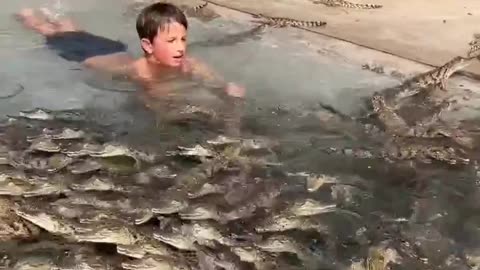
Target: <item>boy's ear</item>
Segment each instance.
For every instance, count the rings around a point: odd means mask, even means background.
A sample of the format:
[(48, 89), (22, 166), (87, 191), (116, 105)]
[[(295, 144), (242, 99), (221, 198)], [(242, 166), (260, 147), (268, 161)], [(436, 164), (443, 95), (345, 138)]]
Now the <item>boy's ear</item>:
[(144, 51), (148, 54), (152, 54), (153, 52), (153, 47), (151, 41), (146, 38), (142, 38), (140, 42), (141, 42), (141, 46)]

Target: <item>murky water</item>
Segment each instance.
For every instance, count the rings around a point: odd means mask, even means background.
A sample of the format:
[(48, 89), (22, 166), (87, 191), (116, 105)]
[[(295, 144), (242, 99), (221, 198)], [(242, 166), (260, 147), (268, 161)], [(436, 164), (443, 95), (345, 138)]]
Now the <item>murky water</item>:
[[(475, 168), (467, 166), (423, 165), (414, 168), (402, 163), (389, 163), (375, 159), (363, 159), (326, 153), (325, 149), (351, 147), (378, 148), (377, 141), (362, 137), (352, 126), (334, 122), (323, 121), (321, 117), (299, 117), (294, 111), (320, 101), (349, 115), (363, 106), (361, 98), (375, 91), (394, 84), (397, 80), (365, 71), (359, 67), (337, 62), (335, 57), (303, 51), (300, 43), (292, 38), (290, 29), (269, 30), (259, 38), (226, 45), (218, 41), (230, 34), (249, 30), (248, 26), (218, 18), (209, 22), (191, 19), (190, 38), (190, 53), (206, 62), (230, 80), (244, 85), (247, 90), (242, 132), (244, 136), (265, 136), (280, 142), (276, 155), (283, 164), (282, 173), (304, 172), (330, 175), (344, 180), (357, 179), (362, 186), (332, 185), (313, 193), (305, 192), (303, 177), (293, 177), (288, 179), (292, 191), (281, 199), (289, 202), (304, 195), (319, 200), (335, 201), (344, 208), (356, 212), (362, 217), (358, 220), (335, 216), (325, 216), (326, 221), (335, 225), (326, 237), (310, 232), (291, 232), (298, 239), (309, 238), (318, 241), (332, 241), (339, 261), (346, 265), (353, 258), (363, 258), (369, 246), (388, 240), (398, 245), (402, 257), (395, 269), (468, 269), (464, 262), (466, 254), (475, 254), (478, 247), (478, 183)], [(78, 109), (87, 111), (92, 121), (115, 134), (117, 139), (147, 148), (151, 145), (171, 146), (190, 143), (214, 136), (217, 131), (207, 127), (158, 125), (155, 115), (144, 108), (135, 96), (135, 85), (102, 78), (74, 63), (66, 62), (44, 47), (43, 38), (23, 28), (12, 18), (12, 14), (23, 7), (51, 7), (71, 17), (83, 28), (96, 34), (123, 41), (129, 45), (129, 52), (136, 56), (140, 54), (133, 18), (124, 16), (128, 0), (84, 1), (8, 1), (2, 3), (0, 14), (0, 56), (4, 64), (0, 66), (0, 97), (0, 116), (17, 115), (19, 111), (40, 107), (53, 110)], [(400, 249), (407, 242), (410, 248)]]

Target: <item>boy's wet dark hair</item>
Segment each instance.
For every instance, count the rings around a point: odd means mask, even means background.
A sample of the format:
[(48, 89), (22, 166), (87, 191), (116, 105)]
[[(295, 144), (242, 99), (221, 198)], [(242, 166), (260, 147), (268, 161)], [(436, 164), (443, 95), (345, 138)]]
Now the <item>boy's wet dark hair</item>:
[(185, 15), (179, 8), (172, 4), (166, 3), (155, 3), (143, 9), (137, 18), (136, 25), (137, 32), (140, 39), (147, 38), (151, 43), (157, 34), (159, 27), (162, 31), (169, 23), (176, 22), (182, 25), (188, 30), (188, 23)]

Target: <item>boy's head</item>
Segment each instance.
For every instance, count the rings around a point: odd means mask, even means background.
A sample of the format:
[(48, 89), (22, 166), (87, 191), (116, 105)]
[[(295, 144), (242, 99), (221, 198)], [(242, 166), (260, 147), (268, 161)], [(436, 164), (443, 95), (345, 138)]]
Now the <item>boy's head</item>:
[(137, 32), (141, 41), (141, 46), (148, 58), (156, 62), (167, 66), (176, 67), (181, 65), (185, 56), (186, 44), (186, 38), (188, 26), (187, 20), (183, 12), (177, 7), (168, 3), (155, 3), (143, 9), (137, 18), (136, 26)]

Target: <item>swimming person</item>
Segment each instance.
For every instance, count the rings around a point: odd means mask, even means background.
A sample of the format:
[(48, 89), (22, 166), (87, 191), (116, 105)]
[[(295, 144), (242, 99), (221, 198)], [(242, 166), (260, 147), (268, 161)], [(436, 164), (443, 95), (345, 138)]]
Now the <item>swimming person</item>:
[(245, 89), (233, 83), (227, 83), (204, 64), (191, 57), (187, 57), (186, 52), (188, 22), (183, 12), (177, 6), (167, 3), (155, 3), (144, 8), (137, 17), (136, 28), (144, 55), (138, 59), (134, 59), (127, 52), (127, 47), (124, 43), (92, 34), (80, 29), (69, 19), (52, 20), (44, 10), (36, 11), (32, 9), (23, 9), (17, 15), (18, 19), (27, 27), (45, 36), (46, 46), (55, 51), (63, 58), (67, 60), (81, 63), (88, 67), (110, 73), (123, 75), (141, 84), (144, 89), (144, 100), (149, 108), (148, 101), (153, 98), (161, 98), (170, 94), (174, 87), (157, 87), (154, 82), (159, 81), (164, 77), (174, 74), (182, 74), (201, 79), (208, 84), (218, 85), (210, 89), (217, 96), (227, 103), (236, 104), (244, 98)]

